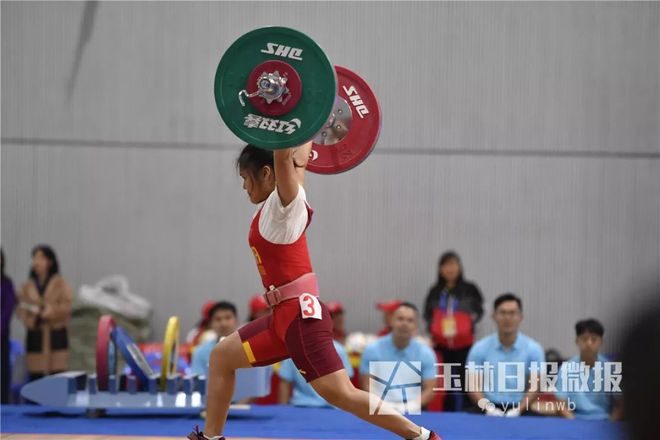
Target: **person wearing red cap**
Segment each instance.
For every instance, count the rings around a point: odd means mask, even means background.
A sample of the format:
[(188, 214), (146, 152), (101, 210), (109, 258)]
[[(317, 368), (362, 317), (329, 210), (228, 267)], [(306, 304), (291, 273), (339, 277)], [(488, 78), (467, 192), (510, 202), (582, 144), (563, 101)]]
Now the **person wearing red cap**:
[(415, 440), (440, 440), (438, 435), (418, 425), (392, 409), (389, 415), (375, 414), (370, 410), (370, 395), (353, 385), (335, 348), (332, 336), (332, 323), (328, 307), (320, 301), (317, 280), (312, 268), (306, 237), (306, 231), (312, 219), (313, 211), (308, 204), (303, 186), (305, 169), (311, 152), (312, 141), (301, 146), (271, 151), (248, 145), (242, 151), (237, 161), (237, 167), (250, 201), (259, 206), (250, 225), (248, 240), (265, 291), (264, 296), (273, 313), (248, 323), (218, 343), (211, 354), (207, 391), (207, 416), (203, 433), (197, 430), (188, 435), (188, 440), (221, 440), (235, 385), (237, 369), (268, 365), (289, 358), (313, 389), (330, 404), (404, 438)]
[(209, 340), (216, 339), (217, 341), (217, 336), (214, 332), (210, 331), (210, 311), (216, 303), (216, 301), (206, 301), (201, 308), (200, 312), (201, 318), (193, 329), (186, 335), (186, 340), (190, 345), (191, 349), (193, 349), (198, 345)]
[(330, 301), (325, 305), (327, 306), (331, 316), (333, 325), (333, 339), (341, 344), (345, 344), (346, 334), (345, 327), (344, 310), (343, 306), (340, 301)]
[(391, 325), (392, 316), (394, 312), (402, 303), (402, 301), (397, 299), (393, 299), (388, 301), (379, 303), (376, 304), (376, 308), (383, 312), (383, 321), (385, 326), (377, 333), (377, 336), (380, 337), (384, 336), (390, 333), (392, 328)]

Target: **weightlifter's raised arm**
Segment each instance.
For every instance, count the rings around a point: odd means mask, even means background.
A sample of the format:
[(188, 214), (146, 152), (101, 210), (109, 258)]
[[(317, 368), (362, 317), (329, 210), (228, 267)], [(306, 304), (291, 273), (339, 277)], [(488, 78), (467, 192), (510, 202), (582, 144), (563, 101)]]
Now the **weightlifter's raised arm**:
[(286, 206), (294, 200), (298, 193), (299, 185), (304, 185), (304, 173), (312, 146), (312, 142), (310, 141), (298, 147), (276, 150), (274, 152), (274, 163), (277, 189), (279, 197), (283, 206)]

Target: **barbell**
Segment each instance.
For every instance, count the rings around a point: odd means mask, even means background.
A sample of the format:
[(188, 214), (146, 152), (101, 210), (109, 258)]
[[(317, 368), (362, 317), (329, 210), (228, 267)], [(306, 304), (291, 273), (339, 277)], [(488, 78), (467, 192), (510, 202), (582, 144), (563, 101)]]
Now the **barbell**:
[(294, 147), (312, 140), (313, 144), (307, 169), (319, 174), (337, 174), (357, 166), (371, 153), (378, 139), (381, 125), (381, 114), (376, 96), (365, 80), (347, 68), (333, 65), (318, 44), (302, 32), (284, 27), (265, 27), (250, 31), (237, 39), (222, 55), (216, 71), (214, 86), (215, 103), (222, 119), (229, 129), (242, 140), (261, 148), (273, 150)]

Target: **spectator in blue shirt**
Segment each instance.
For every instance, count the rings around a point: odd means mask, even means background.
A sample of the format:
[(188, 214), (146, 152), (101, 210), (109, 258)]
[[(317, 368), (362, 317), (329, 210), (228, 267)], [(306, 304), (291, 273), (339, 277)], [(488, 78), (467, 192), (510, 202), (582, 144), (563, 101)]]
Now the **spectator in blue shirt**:
[[(496, 298), (492, 317), (497, 325), (497, 332), (482, 339), (473, 345), (467, 357), (467, 368), (469, 372), (470, 399), (488, 415), (515, 417), (526, 411), (534, 401), (538, 388), (538, 383), (532, 384), (530, 378), (530, 369), (534, 361), (539, 368), (538, 363), (544, 362), (544, 351), (539, 343), (518, 330), (523, 318), (521, 299), (511, 293), (505, 293)], [(504, 380), (504, 389), (499, 388), (499, 377)], [(482, 380), (487, 377), (490, 379), (487, 387)], [(475, 388), (475, 384), (481, 385)], [(537, 373), (534, 377), (539, 378)]]
[(365, 390), (369, 391), (370, 367), (370, 362), (381, 361), (421, 362), (421, 375), (422, 385), (420, 406), (424, 407), (433, 399), (433, 389), (436, 383), (436, 356), (431, 348), (419, 341), (416, 337), (418, 329), (419, 314), (415, 305), (407, 302), (402, 302), (394, 311), (391, 318), (391, 332), (368, 345), (362, 354), (360, 368), (360, 385)]
[[(298, 370), (290, 358), (283, 361), (280, 366), (278, 373), (281, 379), (278, 391), (278, 404), (289, 404), (304, 407), (325, 407), (330, 405), (327, 401), (320, 396), (304, 378)], [(333, 341), (334, 346), (343, 363), (345, 369), (349, 377), (353, 377), (353, 369), (350, 363), (346, 352), (340, 343)]]
[[(603, 379), (605, 375), (604, 363), (609, 361), (599, 353), (603, 341), (604, 329), (601, 323), (594, 319), (586, 319), (576, 323), (575, 327), (576, 333), (576, 344), (579, 350), (580, 354), (564, 362), (560, 369), (556, 386), (558, 392), (554, 393), (558, 400), (558, 413), (566, 418), (577, 418), (595, 420), (605, 420), (609, 418), (615, 420), (620, 418), (619, 406), (615, 400), (617, 394), (605, 392), (602, 382), (597, 392), (595, 386), (595, 377), (597, 372), (599, 378)], [(588, 370), (587, 391), (575, 390), (575, 387), (569, 385), (563, 378), (581, 376), (584, 368)]]
[(219, 336), (215, 339), (207, 341), (197, 346), (193, 352), (192, 357), (191, 373), (194, 375), (202, 375), (206, 376), (208, 373), (209, 361), (211, 352), (220, 339), (233, 333), (238, 327), (238, 323), (236, 307), (233, 303), (225, 301), (221, 301), (214, 304), (208, 314), (210, 319), (209, 328)]

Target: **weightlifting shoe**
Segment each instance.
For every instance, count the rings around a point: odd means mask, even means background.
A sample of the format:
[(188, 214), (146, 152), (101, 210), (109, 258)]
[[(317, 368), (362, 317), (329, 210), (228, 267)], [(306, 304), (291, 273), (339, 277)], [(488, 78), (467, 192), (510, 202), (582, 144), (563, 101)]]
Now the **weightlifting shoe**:
[(428, 440), (442, 440), (442, 438), (438, 435), (432, 431), (429, 434)]
[(203, 434), (203, 432), (199, 431), (198, 426), (196, 426), (194, 431), (190, 433), (187, 437), (188, 440), (225, 440), (225, 436), (218, 436), (208, 437)]

